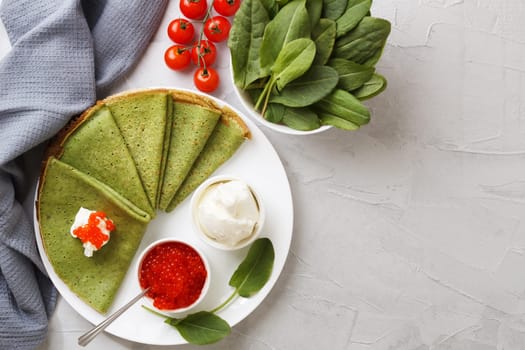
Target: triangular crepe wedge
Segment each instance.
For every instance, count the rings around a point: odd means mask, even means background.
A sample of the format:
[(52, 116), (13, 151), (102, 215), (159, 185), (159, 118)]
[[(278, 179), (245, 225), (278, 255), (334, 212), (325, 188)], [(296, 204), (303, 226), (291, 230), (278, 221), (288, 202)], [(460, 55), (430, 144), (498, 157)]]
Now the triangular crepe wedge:
[(193, 165), (190, 171), (167, 208), (167, 211), (171, 211), (188, 196), (191, 192), (217, 169), (221, 165), (232, 156), (244, 141), (246, 139), (251, 137), (249, 130), (240, 117), (231, 109), (224, 107), (220, 119), (202, 151)]
[(48, 149), (48, 154), (51, 155), (108, 185), (153, 217), (155, 212), (149, 201), (130, 153), (109, 109), (100, 103), (84, 112), (81, 116), (74, 120), (58, 134)]
[(173, 125), (174, 119), (173, 109), (174, 107), (174, 103), (173, 99), (168, 96), (167, 99), (167, 109), (166, 114), (167, 120), (165, 132), (164, 136), (163, 155), (161, 163), (161, 167), (159, 175), (155, 207), (158, 208), (160, 204), (163, 185), (162, 186), (168, 160), (168, 156), (170, 149), (170, 144), (172, 140)]
[[(111, 304), (136, 252), (150, 219), (149, 215), (135, 206), (106, 185), (51, 156), (45, 165), (40, 181), (38, 201), (36, 206), (41, 237), (46, 254), (56, 273), (72, 292), (96, 310), (104, 314)], [(89, 258), (83, 255), (82, 242), (69, 234), (76, 214), (80, 207), (105, 212), (114, 223), (116, 228), (112, 233), (109, 242)]]
[(116, 95), (103, 101), (110, 109), (121, 132), (133, 158), (151, 205), (155, 208), (157, 200), (158, 189), (162, 174), (164, 154), (164, 148), (166, 137), (166, 131), (170, 123), (171, 113), (169, 113), (169, 95), (167, 90), (160, 89), (156, 90), (139, 91)]
[(209, 137), (213, 131), (222, 112), (205, 98), (196, 100), (193, 94), (177, 91), (173, 91), (172, 94), (174, 103), (173, 112), (173, 124), (167, 162), (164, 174), (159, 204), (160, 209), (165, 210), (168, 206), (200, 153), (204, 147)]

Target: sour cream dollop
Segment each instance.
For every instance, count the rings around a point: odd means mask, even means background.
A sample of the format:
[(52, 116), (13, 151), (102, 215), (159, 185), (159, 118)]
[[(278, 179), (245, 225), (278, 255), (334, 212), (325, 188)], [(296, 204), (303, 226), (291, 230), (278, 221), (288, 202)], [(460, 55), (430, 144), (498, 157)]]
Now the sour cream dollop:
[(231, 247), (235, 246), (245, 239), (249, 238), (254, 233), (260, 215), (258, 203), (248, 185), (241, 181), (237, 180), (224, 181), (212, 185), (202, 193), (197, 206), (197, 221), (204, 234), (217, 242)]
[(94, 211), (81, 207), (75, 217), (74, 222), (70, 230), (70, 234), (74, 237), (80, 239), (83, 244), (84, 250), (84, 255), (87, 257), (92, 257), (94, 251), (101, 249), (110, 240), (110, 234), (115, 228), (113, 221), (106, 217), (105, 213), (98, 211)]

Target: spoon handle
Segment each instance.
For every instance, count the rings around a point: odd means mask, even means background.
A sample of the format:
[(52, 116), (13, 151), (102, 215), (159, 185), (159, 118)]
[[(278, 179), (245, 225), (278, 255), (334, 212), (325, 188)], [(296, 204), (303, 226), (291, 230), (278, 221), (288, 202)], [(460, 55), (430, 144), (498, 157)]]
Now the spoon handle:
[(101, 332), (110, 324), (135, 303), (141, 298), (143, 297), (149, 288), (144, 290), (126, 304), (120, 308), (96, 326), (78, 338), (78, 345), (84, 347), (89, 343)]

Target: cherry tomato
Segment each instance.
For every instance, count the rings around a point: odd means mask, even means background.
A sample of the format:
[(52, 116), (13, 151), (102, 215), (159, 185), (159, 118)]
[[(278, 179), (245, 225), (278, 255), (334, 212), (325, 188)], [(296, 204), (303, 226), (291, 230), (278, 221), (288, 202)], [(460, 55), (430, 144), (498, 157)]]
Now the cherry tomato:
[(207, 2), (206, 0), (180, 0), (180, 9), (183, 14), (187, 17), (191, 19), (203, 19), (208, 9)]
[(201, 91), (206, 92), (211, 92), (215, 90), (218, 86), (220, 81), (218, 72), (209, 66), (205, 68), (201, 67), (196, 70), (194, 74), (194, 83), (197, 88)]
[(186, 44), (190, 43), (193, 39), (195, 31), (193, 24), (185, 19), (181, 18), (172, 20), (167, 28), (167, 32), (170, 39), (175, 42), (182, 44)]
[(166, 50), (164, 57), (166, 65), (170, 68), (174, 70), (179, 70), (183, 69), (189, 65), (191, 60), (191, 56), (189, 50), (183, 46), (179, 45), (173, 45)]
[(191, 59), (194, 64), (201, 66), (205, 66), (207, 67), (211, 65), (215, 62), (217, 54), (217, 50), (215, 45), (211, 41), (207, 40), (201, 40), (198, 44), (193, 47), (191, 51)]
[(205, 22), (204, 27), (204, 33), (208, 39), (214, 42), (220, 42), (226, 40), (228, 37), (231, 25), (227, 18), (220, 16), (215, 16), (210, 18)]
[(213, 5), (214, 8), (216, 12), (224, 16), (231, 16), (235, 14), (236, 13), (240, 6), (240, 0), (214, 0)]

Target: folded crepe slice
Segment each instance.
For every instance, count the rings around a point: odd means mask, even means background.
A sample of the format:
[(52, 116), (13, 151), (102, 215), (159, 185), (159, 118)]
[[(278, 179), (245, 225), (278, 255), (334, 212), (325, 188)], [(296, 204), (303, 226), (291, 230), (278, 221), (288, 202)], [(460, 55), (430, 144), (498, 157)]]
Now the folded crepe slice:
[(74, 120), (56, 136), (48, 149), (49, 153), (64, 162), (93, 177), (111, 187), (153, 217), (155, 212), (149, 201), (130, 153), (109, 109), (100, 103), (89, 109), (78, 118)]
[(173, 115), (174, 101), (168, 94), (167, 99), (167, 105), (166, 116), (167, 120), (166, 125), (164, 136), (163, 153), (161, 163), (157, 188), (156, 200), (155, 204), (155, 208), (159, 208), (161, 197), (163, 180), (166, 169), (168, 159), (168, 155), (170, 150), (171, 137), (173, 130), (174, 113)]
[(156, 206), (159, 183), (162, 171), (165, 152), (165, 144), (171, 123), (170, 98), (167, 90), (149, 90), (117, 95), (104, 100), (103, 103), (109, 107), (133, 158), (152, 208)]
[[(40, 180), (37, 204), (37, 213), (43, 245), (48, 258), (56, 273), (72, 292), (96, 310), (102, 313), (106, 312), (111, 304), (136, 252), (150, 219), (149, 215), (110, 188), (94, 178), (50, 156), (45, 166)], [(70, 236), (70, 230), (79, 207), (104, 212), (114, 222), (115, 228), (108, 243), (89, 258), (83, 255), (84, 249), (80, 240)]]
[(165, 211), (178, 189), (186, 177), (196, 159), (204, 147), (209, 137), (213, 131), (222, 112), (209, 100), (205, 98), (196, 99), (196, 95), (187, 93), (180, 91), (174, 91), (172, 94), (174, 102), (173, 111), (173, 124), (171, 134), (171, 140), (162, 184), (162, 188), (158, 207)]
[(220, 119), (209, 138), (204, 148), (193, 165), (186, 178), (178, 190), (166, 210), (171, 211), (179, 204), (197, 187), (205, 180), (219, 167), (232, 156), (245, 140), (251, 137), (249, 130), (246, 125), (242, 120), (234, 111), (227, 107), (223, 107), (221, 111), (222, 113)]

